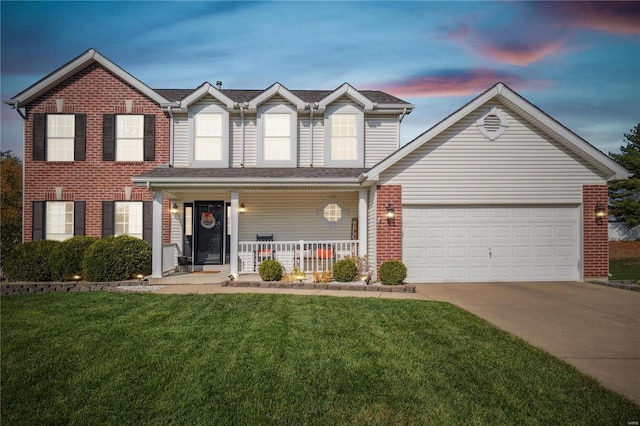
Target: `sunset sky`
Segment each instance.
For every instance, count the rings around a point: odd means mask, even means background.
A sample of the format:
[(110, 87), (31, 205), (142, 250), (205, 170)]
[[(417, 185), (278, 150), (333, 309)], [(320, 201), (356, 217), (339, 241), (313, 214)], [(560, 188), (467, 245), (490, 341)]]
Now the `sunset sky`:
[[(1, 23), (1, 99), (8, 99), (92, 47), (152, 88), (195, 88), (204, 82), (221, 80), (225, 89), (264, 89), (277, 81), (289, 89), (335, 89), (346, 81), (357, 89), (382, 89), (417, 106), (403, 122), (401, 140), (409, 142), (500, 80), (603, 152), (618, 151), (625, 134), (640, 121), (640, 2), (464, 2), (394, 1), (170, 2), (24, 2), (2, 1), (0, 5)], [(3, 103), (1, 111), (2, 150), (10, 149), (22, 157), (22, 118)]]

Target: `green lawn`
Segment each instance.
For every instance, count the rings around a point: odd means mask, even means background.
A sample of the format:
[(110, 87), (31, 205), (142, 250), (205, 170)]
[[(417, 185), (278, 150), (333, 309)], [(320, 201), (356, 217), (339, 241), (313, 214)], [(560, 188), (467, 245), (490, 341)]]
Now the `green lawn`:
[(85, 292), (62, 294), (58, 293), (2, 297), (1, 306), (1, 335), (2, 425), (88, 424), (208, 424), (212, 425), (277, 424), (410, 424), (418, 425), (529, 424), (621, 425), (640, 420), (640, 406), (604, 388), (566, 364), (452, 305), (420, 301), (266, 295), (162, 295)]
[(626, 259), (624, 258), (622, 259), (610, 259), (609, 264), (609, 268), (612, 280), (636, 280), (640, 281), (640, 259), (634, 258), (630, 258)]

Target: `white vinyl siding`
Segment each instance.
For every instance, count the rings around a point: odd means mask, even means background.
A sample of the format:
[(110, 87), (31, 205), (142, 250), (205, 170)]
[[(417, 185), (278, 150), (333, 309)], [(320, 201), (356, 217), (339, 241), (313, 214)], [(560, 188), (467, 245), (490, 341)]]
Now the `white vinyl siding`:
[[(592, 169), (562, 146), (531, 127), (509, 110), (499, 105), (486, 105), (468, 116), (391, 167), (381, 175), (380, 184), (402, 185), (403, 204), (538, 204), (573, 203), (578, 204), (582, 202), (582, 186), (586, 184), (604, 184), (604, 179), (596, 174)], [(505, 112), (509, 126), (507, 131), (494, 141), (485, 139), (475, 126), (475, 121), (493, 107), (497, 106)]]
[(372, 167), (393, 153), (399, 148), (400, 132), (400, 124), (397, 116), (384, 116), (373, 116), (365, 117), (365, 167)]
[(143, 202), (115, 202), (115, 236), (127, 235), (143, 239)]
[(47, 114), (47, 161), (74, 161), (74, 145), (75, 123), (75, 116), (72, 114)]
[(194, 116), (194, 161), (221, 161), (223, 155), (222, 151), (223, 147), (222, 138), (222, 114), (216, 113), (199, 113)]
[(509, 206), (483, 207), (425, 207), (413, 206), (403, 208), (403, 260), (408, 269), (407, 282), (446, 282), (543, 281), (580, 280), (580, 211), (578, 207), (556, 206), (513, 207)]
[[(351, 218), (357, 217), (358, 205), (358, 195), (355, 191), (335, 194), (295, 192), (297, 193), (245, 192), (240, 192), (240, 201), (246, 205), (247, 212), (239, 216), (239, 241), (255, 241), (256, 235), (261, 234), (273, 234), (276, 241), (320, 240), (351, 240)], [(330, 226), (323, 219), (318, 216), (318, 209), (322, 209), (330, 199), (337, 200), (348, 212), (348, 216)], [(293, 200), (286, 203), (282, 200)]]
[(144, 128), (144, 115), (116, 115), (116, 161), (143, 161), (144, 157), (144, 146), (143, 142)]
[(74, 202), (68, 202), (48, 201), (46, 204), (46, 239), (53, 240), (63, 241), (74, 236)]
[(174, 154), (173, 163), (174, 167), (187, 167), (189, 163), (189, 123), (187, 115), (174, 115), (173, 128), (174, 139), (173, 144)]

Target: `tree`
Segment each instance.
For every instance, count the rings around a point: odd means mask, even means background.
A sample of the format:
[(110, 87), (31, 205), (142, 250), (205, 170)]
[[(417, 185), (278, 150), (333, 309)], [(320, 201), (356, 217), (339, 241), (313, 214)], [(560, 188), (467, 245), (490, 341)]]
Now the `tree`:
[(1, 161), (0, 166), (1, 181), (0, 185), (1, 193), (1, 210), (0, 214), (1, 218), (0, 228), (1, 238), (0, 254), (3, 261), (8, 252), (17, 244), (21, 242), (22, 216), (22, 164), (20, 159), (14, 156), (11, 150), (0, 152)]
[(621, 146), (619, 154), (608, 153), (611, 157), (628, 170), (634, 174), (630, 179), (614, 181), (609, 184), (609, 201), (610, 205), (609, 214), (624, 223), (626, 227), (630, 228), (640, 225), (640, 122), (628, 134), (624, 134), (626, 141), (626, 145)]

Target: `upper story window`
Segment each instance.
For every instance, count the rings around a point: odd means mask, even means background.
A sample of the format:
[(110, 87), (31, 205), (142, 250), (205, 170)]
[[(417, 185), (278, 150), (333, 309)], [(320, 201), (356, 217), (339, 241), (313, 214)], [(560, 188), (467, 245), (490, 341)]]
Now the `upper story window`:
[(198, 104), (192, 107), (189, 112), (190, 132), (190, 144), (189, 153), (191, 166), (202, 167), (228, 167), (229, 163), (229, 114), (227, 108), (218, 103), (207, 102)]
[(86, 114), (55, 114), (33, 113), (33, 140), (32, 153), (34, 161), (84, 161), (86, 157)]
[(351, 104), (327, 108), (325, 115), (325, 132), (326, 136), (325, 145), (325, 165), (329, 167), (363, 167), (364, 161), (364, 112), (359, 108)]
[(103, 117), (103, 127), (102, 131), (103, 139), (103, 161), (129, 161), (138, 162), (155, 160), (155, 115), (151, 114), (143, 115), (125, 115), (105, 114)]
[(143, 143), (144, 122), (142, 115), (116, 115), (116, 144), (115, 161), (143, 161), (144, 156)]
[(194, 161), (221, 161), (223, 156), (222, 131), (222, 114), (216, 113), (200, 113), (195, 115), (194, 120)]
[(293, 106), (284, 104), (280, 104), (258, 108), (258, 165), (262, 167), (296, 167), (297, 163), (297, 112)]
[(46, 239), (53, 240), (63, 241), (74, 236), (74, 202), (56, 201), (48, 201), (46, 204)]
[(52, 114), (47, 116), (47, 161), (74, 161), (74, 152), (75, 118), (73, 114)]

